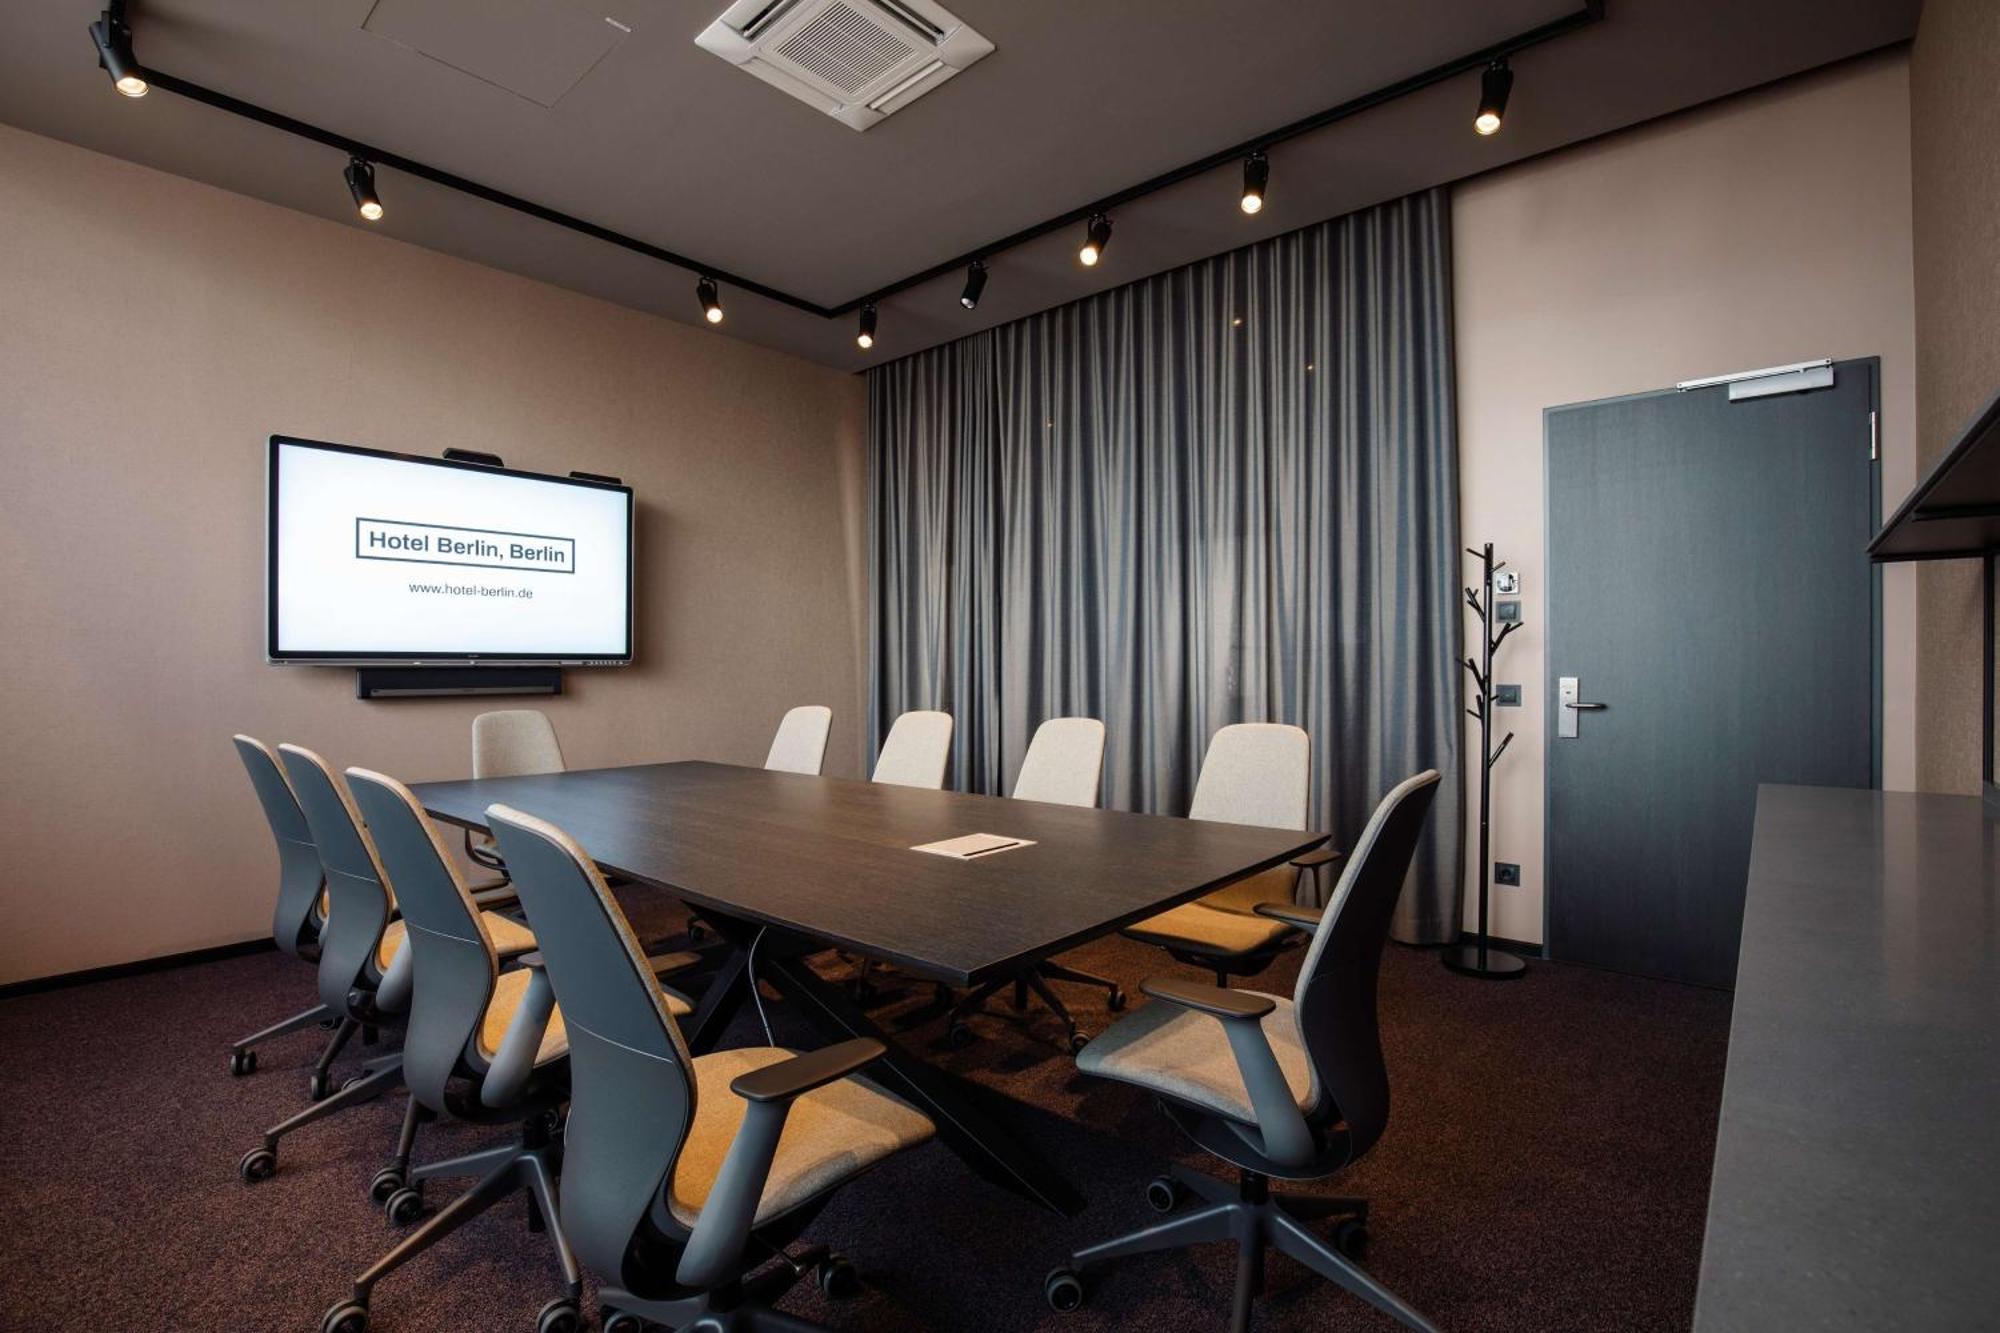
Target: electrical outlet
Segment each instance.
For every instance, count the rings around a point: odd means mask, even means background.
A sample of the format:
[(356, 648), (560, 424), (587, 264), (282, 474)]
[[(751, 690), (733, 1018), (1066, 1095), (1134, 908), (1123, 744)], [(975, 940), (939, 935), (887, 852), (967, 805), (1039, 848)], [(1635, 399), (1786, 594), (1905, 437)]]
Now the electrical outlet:
[(1495, 618), (1498, 623), (1515, 623), (1521, 620), (1521, 603), (1517, 600), (1497, 600), (1495, 606)]
[(1517, 863), (1497, 862), (1494, 865), (1494, 883), (1498, 885), (1516, 886), (1520, 884), (1520, 868)]
[(1494, 589), (1497, 594), (1517, 594), (1520, 589), (1520, 577), (1518, 571), (1505, 571), (1494, 574)]
[(1517, 707), (1521, 705), (1521, 686), (1517, 684), (1507, 684), (1503, 683), (1494, 685), (1493, 700), (1494, 706), (1507, 707)]

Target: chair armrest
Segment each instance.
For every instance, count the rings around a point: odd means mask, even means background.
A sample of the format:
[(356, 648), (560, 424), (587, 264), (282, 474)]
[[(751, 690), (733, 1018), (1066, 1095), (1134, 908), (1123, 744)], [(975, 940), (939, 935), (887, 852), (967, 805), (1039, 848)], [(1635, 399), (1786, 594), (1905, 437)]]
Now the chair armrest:
[(1289, 864), (1298, 869), (1313, 869), (1343, 859), (1345, 853), (1326, 843), (1318, 848), (1294, 858)]
[(475, 905), (482, 910), (513, 905), (518, 903), (518, 894), (509, 881), (499, 881), (493, 885), (472, 891), (470, 895)]
[(516, 1104), (534, 1071), (537, 1058), (556, 1007), (554, 994), (539, 951), (519, 955), (518, 961), (531, 971), (526, 988), (479, 1086), (480, 1103), (490, 1108), (504, 1108)]
[(848, 1075), (882, 1057), (887, 1051), (881, 1042), (872, 1038), (860, 1037), (805, 1053), (740, 1075), (731, 1083), (731, 1091), (747, 1101), (759, 1103), (790, 1100)]
[(1269, 997), (1247, 992), (1235, 991), (1173, 977), (1154, 977), (1141, 982), (1141, 991), (1149, 996), (1226, 1020), (1259, 1020), (1277, 1007)]
[(1286, 903), (1268, 902), (1258, 904), (1254, 909), (1257, 914), (1280, 921), (1303, 930), (1310, 931), (1316, 929), (1322, 920), (1324, 909), (1315, 909)]
[(536, 950), (518, 955), (512, 960), (524, 968), (545, 970), (546, 964), (542, 954), (537, 948)]
[(676, 1281), (687, 1287), (710, 1288), (736, 1274), (787, 1116), (796, 1097), (845, 1076), (885, 1054), (883, 1043), (870, 1038), (855, 1038), (740, 1075), (731, 1084), (732, 1091), (745, 1100), (744, 1116), (683, 1249), (675, 1273)]
[(1162, 976), (1142, 982), (1142, 991), (1151, 997), (1215, 1017), (1221, 1022), (1249, 1098), (1264, 1155), (1280, 1165), (1297, 1166), (1310, 1162), (1318, 1145), (1263, 1029), (1262, 1019), (1277, 1008), (1271, 998)]

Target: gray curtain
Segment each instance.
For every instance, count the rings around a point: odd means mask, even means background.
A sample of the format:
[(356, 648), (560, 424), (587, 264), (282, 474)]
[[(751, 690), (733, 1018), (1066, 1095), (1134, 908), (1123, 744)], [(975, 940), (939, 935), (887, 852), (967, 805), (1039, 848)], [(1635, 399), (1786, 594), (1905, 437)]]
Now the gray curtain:
[(1105, 798), (1111, 808), (1184, 814), (1208, 738), (1234, 721), (1293, 722), (1312, 735), (1316, 824), (1350, 846), (1380, 796), (1409, 773), (1436, 766), (1445, 780), (1394, 930), (1407, 943), (1450, 939), (1459, 919), (1461, 636), (1448, 195), (1437, 189), (1108, 292), (871, 370), (872, 737), (906, 708), (942, 708), (956, 717), (952, 786), (1005, 795), (1036, 725), (1052, 715), (1096, 715), (1108, 725)]

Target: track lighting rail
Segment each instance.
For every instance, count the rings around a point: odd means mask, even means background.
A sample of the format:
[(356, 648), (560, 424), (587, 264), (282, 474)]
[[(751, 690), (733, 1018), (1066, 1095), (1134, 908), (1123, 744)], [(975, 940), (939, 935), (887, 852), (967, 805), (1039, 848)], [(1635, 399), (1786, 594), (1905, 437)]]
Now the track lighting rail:
[[(1579, 9), (1529, 30), (1136, 183), (838, 304), (822, 305), (705, 262), (190, 81), (143, 64), (134, 56), (136, 70), (151, 86), (325, 146), (353, 159), (421, 179), (682, 269), (739, 290), (828, 320), (875, 306), (901, 292), (968, 267), (1057, 230), (1075, 226), (1166, 187), (1268, 151), (1276, 145), (1465, 74), (1484, 70), (1518, 53), (1602, 21), (1607, 0), (1587, 0)], [(124, 0), (110, 0), (108, 16), (129, 25)]]

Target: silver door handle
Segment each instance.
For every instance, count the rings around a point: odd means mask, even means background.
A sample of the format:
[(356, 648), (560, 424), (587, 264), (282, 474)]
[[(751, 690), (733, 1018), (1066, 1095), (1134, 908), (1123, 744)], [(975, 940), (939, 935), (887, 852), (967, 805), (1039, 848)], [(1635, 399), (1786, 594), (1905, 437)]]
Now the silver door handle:
[(1601, 702), (1565, 702), (1564, 707), (1578, 711), (1600, 711), (1608, 708), (1608, 704)]

